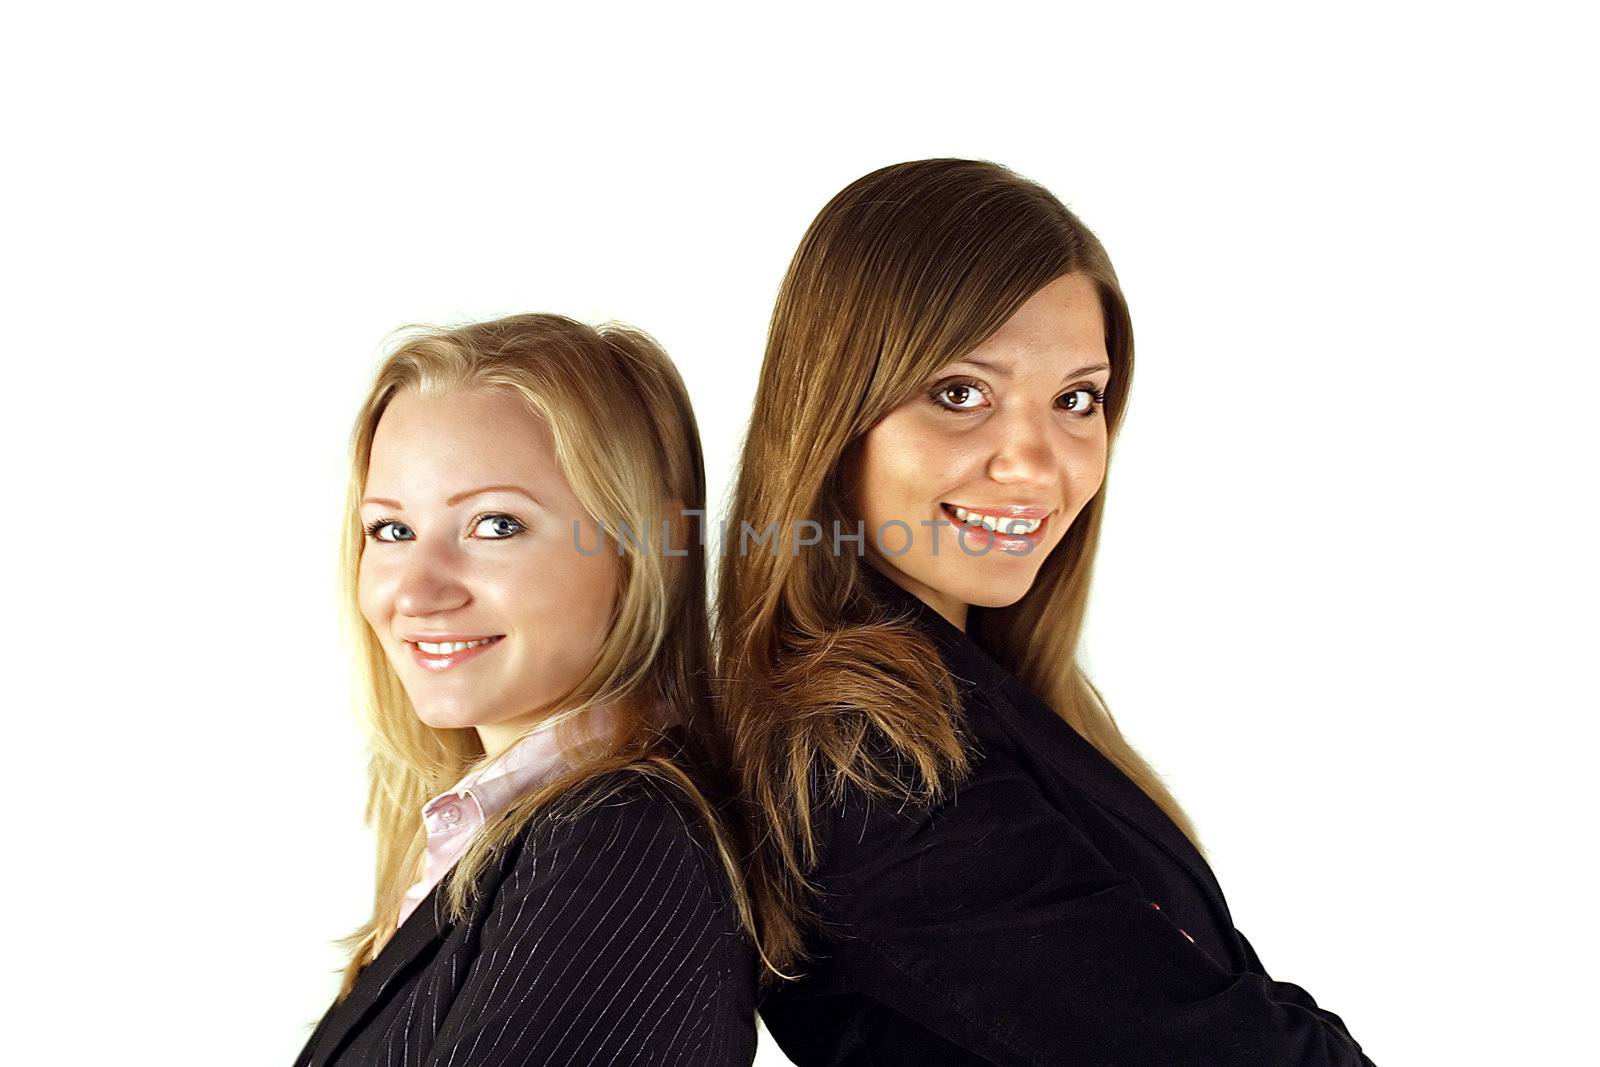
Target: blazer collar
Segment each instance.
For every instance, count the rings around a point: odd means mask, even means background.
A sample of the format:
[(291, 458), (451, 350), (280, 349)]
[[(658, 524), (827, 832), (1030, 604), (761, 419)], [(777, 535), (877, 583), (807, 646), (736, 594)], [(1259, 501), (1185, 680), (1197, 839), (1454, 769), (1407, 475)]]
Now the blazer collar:
[[(932, 640), (951, 673), (969, 688), (997, 689), (1012, 675), (992, 655), (967, 633), (955, 626), (917, 596), (901, 587), (871, 564), (867, 562), (863, 567), (868, 585), (877, 601), (886, 606), (898, 617), (914, 625)], [(970, 608), (969, 623), (982, 608)]]
[[(921, 600), (867, 563), (868, 584), (879, 601), (929, 636), (967, 697), (976, 689), (983, 691), (986, 703), (999, 703), (1016, 715), (1027, 709), (1028, 716), (1060, 736), (1065, 747), (1077, 750), (1082, 759), (1105, 760), (1077, 731), (967, 633), (959, 629)], [(1076, 773), (1071, 775), (1076, 784), (1149, 838), (1221, 902), (1221, 891), (1204, 858), (1149, 798), (1130, 781), (1127, 788), (1138, 795), (1133, 801), (1123, 800), (1094, 785), (1086, 776)], [(983, 608), (969, 608), (969, 625)]]
[(323, 1067), (337, 1059), (352, 1036), (359, 1032), (417, 958), (440, 941), (451, 924), (442, 920), (441, 885), (435, 884), (372, 961), (363, 969), (348, 996), (331, 1008), (324, 1026), (327, 1032), (317, 1038), (316, 1049), (307, 1067)]

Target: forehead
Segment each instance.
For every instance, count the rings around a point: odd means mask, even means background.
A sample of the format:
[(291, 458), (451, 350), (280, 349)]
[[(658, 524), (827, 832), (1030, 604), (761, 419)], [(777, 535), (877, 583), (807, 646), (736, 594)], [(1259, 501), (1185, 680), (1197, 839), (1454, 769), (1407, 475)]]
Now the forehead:
[(1085, 363), (1103, 361), (1106, 356), (1104, 318), (1097, 287), (1085, 274), (1070, 274), (1054, 280), (1029, 297), (999, 329), (969, 354), (976, 359), (1006, 367), (1069, 360)]
[(530, 410), (518, 395), (501, 390), (474, 389), (429, 396), (408, 389), (396, 395), (385, 409), (374, 434), (366, 481), (371, 493), (422, 502), (467, 486), (504, 482), (523, 484), (530, 482), (546, 483), (556, 470), (553, 441), (545, 421)]

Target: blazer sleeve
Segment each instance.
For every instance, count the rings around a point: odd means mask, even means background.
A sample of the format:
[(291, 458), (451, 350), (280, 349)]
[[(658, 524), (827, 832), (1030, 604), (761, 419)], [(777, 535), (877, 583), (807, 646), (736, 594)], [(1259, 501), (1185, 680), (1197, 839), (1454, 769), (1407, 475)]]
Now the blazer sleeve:
[(826, 947), (864, 993), (967, 1051), (978, 1064), (1051, 1065), (1067, 1062), (1185, 1065), (1362, 1065), (1371, 1063), (1334, 1014), (1319, 1009), (1305, 991), (1258, 973), (1232, 974), (1190, 941), (1164, 913), (1152, 907), (1132, 877), (1113, 869), (1076, 824), (1052, 805), (1015, 759), (990, 751), (952, 798), (936, 806), (899, 806), (850, 791), (834, 810), (819, 876), (821, 914), (832, 930)]
[(754, 1052), (753, 973), (726, 889), (702, 840), (694, 813), (664, 785), (640, 776), (579, 817), (537, 821), (484, 917), (480, 947), (436, 1037), (429, 1063), (444, 1067), (539, 1064), (684, 1063), (748, 1065)]
[[(1281, 998), (1313, 1012), (1353, 1041), (1341, 1017), (1318, 1006), (1309, 992), (1296, 984), (1285, 982), (1275, 982), (1275, 988)], [(1239, 941), (1247, 961), (1247, 969), (1262, 975), (1269, 975), (1253, 946), (1240, 930), (1234, 929), (1233, 933)]]

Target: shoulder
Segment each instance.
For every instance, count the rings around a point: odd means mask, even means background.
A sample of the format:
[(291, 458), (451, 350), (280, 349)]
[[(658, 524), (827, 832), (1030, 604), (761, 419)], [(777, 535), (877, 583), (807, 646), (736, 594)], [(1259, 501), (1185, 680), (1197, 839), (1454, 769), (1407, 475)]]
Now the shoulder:
[(714, 855), (714, 839), (689, 800), (670, 784), (636, 772), (617, 772), (585, 781), (536, 813), (519, 832), (499, 880), (485, 897), (470, 978), (475, 991), (464, 995), (462, 1042), (483, 1028), (498, 1028), (512, 1035), (487, 1062), (661, 1062), (748, 1063), (754, 1048), (755, 958)]
[[(902, 865), (924, 871), (937, 859), (959, 863), (977, 878), (991, 864), (994, 846), (1017, 826), (1037, 820), (1052, 824), (1062, 816), (1045, 798), (1042, 785), (1009, 729), (992, 721), (992, 710), (974, 698), (967, 703), (973, 727), (964, 735), (969, 766), (934, 797), (916, 796), (910, 789), (917, 779), (916, 767), (884, 761), (904, 772), (895, 782), (905, 789), (870, 790), (853, 781), (837, 781), (821, 771), (814, 775), (814, 812), (821, 856), (816, 875), (839, 888), (869, 889), (890, 870)], [(1039, 855), (1037, 840), (1028, 852)]]
[(715, 860), (715, 835), (681, 785), (646, 771), (626, 769), (600, 775), (577, 785), (534, 819), (528, 830), (533, 839), (556, 838), (642, 855), (701, 855)]
[(1009, 776), (1020, 771), (1023, 741), (1018, 735), (1009, 706), (988, 689), (962, 684), (956, 723), (958, 740), (967, 764), (961, 771), (946, 767), (935, 796), (919, 802), (916, 798), (930, 796), (928, 769), (903, 745), (875, 726), (863, 726), (858, 751), (858, 768), (877, 771), (872, 775), (843, 773), (820, 755), (813, 759), (809, 778), (810, 798), (814, 811), (835, 818), (855, 817), (864, 810), (893, 811), (902, 819), (956, 802), (956, 797), (995, 776)]
[(583, 898), (582, 917), (605, 915), (608, 922), (619, 921), (619, 911), (602, 905), (620, 905), (620, 916), (634, 922), (689, 921), (706, 935), (737, 933), (738, 925), (727, 873), (718, 852), (717, 839), (688, 796), (676, 784), (644, 772), (623, 769), (585, 781), (535, 815), (518, 836), (518, 851), (497, 894), (499, 906), (513, 905), (531, 893)]

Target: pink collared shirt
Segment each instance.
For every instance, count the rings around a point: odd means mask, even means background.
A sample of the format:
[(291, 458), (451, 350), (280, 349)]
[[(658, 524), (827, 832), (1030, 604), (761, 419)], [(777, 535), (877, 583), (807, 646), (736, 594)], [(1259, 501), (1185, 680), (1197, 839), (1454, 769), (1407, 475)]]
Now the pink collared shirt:
[[(478, 771), (465, 776), (457, 785), (424, 804), (421, 812), (427, 835), (424, 875), (406, 892), (400, 907), (398, 924), (403, 924), (419, 904), (465, 852), (472, 839), (487, 820), (510, 806), (516, 799), (571, 767), (558, 740), (559, 731), (547, 723), (538, 727)], [(583, 714), (584, 725), (574, 732), (592, 737), (612, 722), (611, 708), (598, 706)]]

